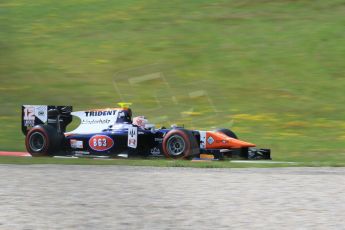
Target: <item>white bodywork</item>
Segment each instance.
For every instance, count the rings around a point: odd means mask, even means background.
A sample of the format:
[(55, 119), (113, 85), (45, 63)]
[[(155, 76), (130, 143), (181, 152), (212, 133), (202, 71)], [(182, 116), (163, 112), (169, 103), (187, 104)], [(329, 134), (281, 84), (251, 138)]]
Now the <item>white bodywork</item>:
[(67, 134), (76, 134), (74, 133), (83, 134), (102, 132), (102, 130), (106, 129), (115, 124), (116, 121), (118, 116), (118, 110), (103, 110), (99, 111), (79, 111), (73, 112), (70, 114), (79, 118), (81, 122), (79, 126), (74, 130), (66, 133)]
[(206, 147), (206, 131), (199, 131), (200, 135), (200, 147), (201, 149), (205, 149)]

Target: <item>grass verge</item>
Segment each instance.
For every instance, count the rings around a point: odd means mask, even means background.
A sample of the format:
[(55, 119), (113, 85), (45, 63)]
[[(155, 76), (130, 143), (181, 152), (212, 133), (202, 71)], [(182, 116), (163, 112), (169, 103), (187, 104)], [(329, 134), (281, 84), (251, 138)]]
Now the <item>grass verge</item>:
[(22, 165), (45, 164), (72, 165), (114, 165), (137, 166), (165, 167), (178, 167), (201, 168), (245, 168), (249, 167), (262, 168), (287, 167), (345, 167), (345, 162), (323, 161), (325, 162), (306, 162), (284, 163), (267, 163), (263, 161), (262, 163), (259, 162), (254, 164), (252, 163), (236, 163), (228, 161), (195, 162), (183, 160), (176, 160), (154, 159), (97, 159), (75, 158), (54, 158), (42, 157), (38, 158), (24, 157), (6, 157), (2, 156), (0, 159), (0, 164), (17, 164)]

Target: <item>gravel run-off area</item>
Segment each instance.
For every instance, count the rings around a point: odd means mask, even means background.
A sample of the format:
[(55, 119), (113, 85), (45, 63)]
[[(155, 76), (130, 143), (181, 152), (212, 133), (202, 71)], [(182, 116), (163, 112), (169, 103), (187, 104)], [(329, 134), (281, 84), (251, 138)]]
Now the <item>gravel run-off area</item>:
[(0, 229), (8, 230), (23, 229), (177, 229), (345, 229), (345, 168), (319, 168), (211, 169), (139, 167), (115, 166), (78, 166), (56, 165), (0, 165)]

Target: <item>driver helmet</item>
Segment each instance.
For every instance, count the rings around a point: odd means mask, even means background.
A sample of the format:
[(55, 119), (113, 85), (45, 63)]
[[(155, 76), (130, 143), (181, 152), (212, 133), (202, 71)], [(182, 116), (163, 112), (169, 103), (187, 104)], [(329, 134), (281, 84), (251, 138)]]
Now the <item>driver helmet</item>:
[(135, 125), (142, 128), (142, 129), (146, 129), (145, 128), (148, 123), (148, 120), (143, 116), (136, 116), (138, 117), (134, 117), (133, 120), (133, 125)]

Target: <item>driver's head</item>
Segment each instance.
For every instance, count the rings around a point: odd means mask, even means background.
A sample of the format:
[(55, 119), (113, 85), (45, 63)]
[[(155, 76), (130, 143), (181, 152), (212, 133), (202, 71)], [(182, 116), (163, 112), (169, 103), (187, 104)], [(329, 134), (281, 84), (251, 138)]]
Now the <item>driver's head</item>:
[(133, 120), (133, 125), (135, 125), (144, 129), (146, 125), (147, 123), (148, 125), (148, 120), (143, 116), (136, 116), (138, 117), (134, 117)]

